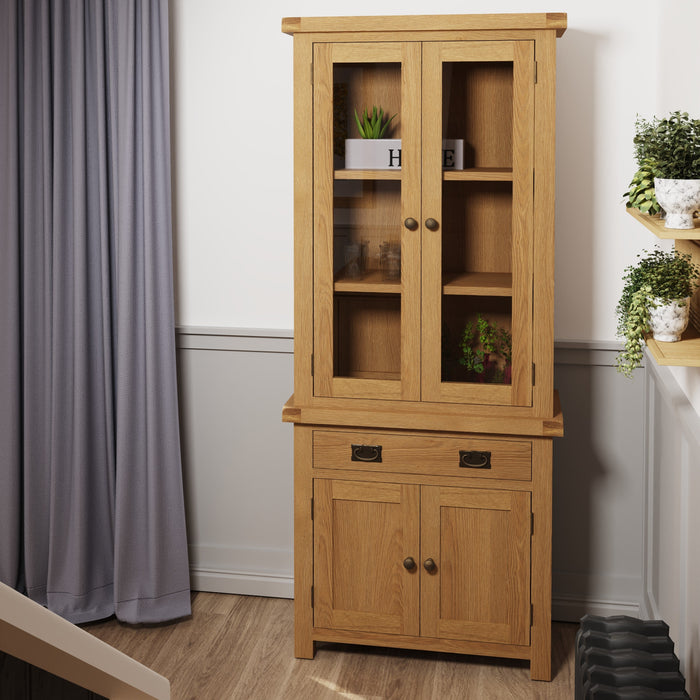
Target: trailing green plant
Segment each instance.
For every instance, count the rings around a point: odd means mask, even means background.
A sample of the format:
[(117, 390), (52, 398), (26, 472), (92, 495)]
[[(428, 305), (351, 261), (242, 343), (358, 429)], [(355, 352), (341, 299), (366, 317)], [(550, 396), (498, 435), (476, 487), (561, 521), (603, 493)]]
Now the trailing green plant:
[(356, 109), (354, 113), (357, 126), (360, 134), (363, 139), (378, 139), (383, 138), (391, 122), (397, 115), (397, 113), (390, 117), (385, 116), (383, 109), (373, 106), (371, 115), (365, 107), (361, 119)]
[(691, 256), (675, 249), (669, 252), (663, 251), (657, 247), (652, 252), (646, 251), (637, 256), (640, 260), (635, 264), (625, 268), (623, 291), (616, 307), (618, 337), (623, 338), (625, 343), (617, 358), (617, 370), (630, 378), (633, 370), (640, 366), (643, 354), (644, 335), (649, 332), (649, 312), (652, 308), (691, 296), (697, 287), (700, 268), (692, 260)]
[(651, 215), (655, 215), (661, 212), (661, 208), (656, 199), (654, 181), (654, 177), (661, 177), (660, 172), (653, 162), (649, 158), (642, 161), (638, 170), (635, 174), (629, 186), (629, 190), (622, 195), (627, 197), (626, 208), (635, 208), (643, 213)]
[(512, 335), (508, 330), (488, 321), (479, 313), (476, 322), (468, 321), (463, 331), (460, 342), (460, 352), (459, 363), (476, 379), (493, 383), (510, 383), (510, 376), (512, 360)]
[(700, 179), (700, 119), (691, 119), (687, 112), (674, 111), (662, 119), (655, 117), (648, 121), (638, 116), (635, 124), (634, 151), (637, 162), (640, 167), (646, 162), (653, 164), (659, 173), (656, 177), (671, 179)]

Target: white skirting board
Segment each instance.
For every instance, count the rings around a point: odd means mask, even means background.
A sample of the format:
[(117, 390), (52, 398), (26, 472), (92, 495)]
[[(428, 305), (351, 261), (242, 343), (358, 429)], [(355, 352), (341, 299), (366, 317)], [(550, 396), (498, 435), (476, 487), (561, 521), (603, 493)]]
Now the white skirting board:
[[(179, 328), (178, 335), (183, 453), (193, 589), (199, 590), (293, 598), (292, 504), (293, 444), (291, 427), (281, 422), (281, 407), (292, 392), (293, 340), (292, 331), (250, 329)], [(553, 618), (574, 621), (586, 613), (639, 614), (642, 595), (642, 561), (644, 444), (641, 438), (644, 415), (644, 369), (630, 382), (615, 371), (616, 344), (579, 342), (556, 344), (555, 384), (560, 391), (565, 421), (565, 438), (555, 440), (553, 551)]]

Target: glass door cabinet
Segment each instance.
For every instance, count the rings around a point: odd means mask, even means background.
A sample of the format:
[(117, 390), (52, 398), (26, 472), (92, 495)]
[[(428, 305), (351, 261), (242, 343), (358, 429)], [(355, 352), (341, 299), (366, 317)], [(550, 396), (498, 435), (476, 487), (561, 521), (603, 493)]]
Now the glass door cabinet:
[[(532, 398), (532, 349), (534, 49), (533, 41), (393, 42), (314, 44), (313, 77), (314, 161), (314, 396), (529, 406)], [(377, 110), (387, 127), (382, 139), (361, 139), (357, 121)]]
[(552, 440), (564, 431), (553, 380), (554, 171), (555, 42), (567, 26), (565, 14), (542, 14), (305, 18), (283, 19), (283, 29), (294, 36), (294, 215), (295, 289), (294, 393), (283, 409), (283, 419), (294, 424), (294, 552), (295, 656), (313, 659), (316, 642), (363, 644), (526, 659), (533, 679), (551, 680)]

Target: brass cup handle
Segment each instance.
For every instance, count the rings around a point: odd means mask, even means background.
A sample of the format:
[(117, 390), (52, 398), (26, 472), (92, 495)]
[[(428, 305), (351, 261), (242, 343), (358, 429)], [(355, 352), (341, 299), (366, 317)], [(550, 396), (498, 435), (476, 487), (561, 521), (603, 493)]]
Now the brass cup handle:
[(411, 557), (407, 557), (403, 562), (403, 565), (406, 570), (411, 571), (415, 569), (416, 568), (416, 564), (415, 560)]
[(433, 218), (428, 218), (425, 222), (425, 226), (431, 231), (437, 231), (439, 227), (439, 225), (437, 221)]
[(417, 220), (411, 217), (409, 217), (405, 219), (404, 224), (405, 228), (409, 230), (414, 231), (418, 228), (419, 225)]
[(437, 566), (432, 558), (427, 558), (423, 564), (423, 565), (425, 569), (428, 573), (433, 573), (437, 570)]

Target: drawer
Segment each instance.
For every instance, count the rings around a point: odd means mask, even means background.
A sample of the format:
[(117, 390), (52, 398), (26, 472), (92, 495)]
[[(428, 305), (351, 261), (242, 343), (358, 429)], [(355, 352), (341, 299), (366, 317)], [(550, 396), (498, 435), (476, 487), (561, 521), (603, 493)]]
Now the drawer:
[(406, 435), (391, 433), (374, 433), (315, 430), (313, 434), (313, 468), (341, 469), (473, 477), (491, 479), (531, 480), (531, 441), (494, 439), (469, 436), (457, 437), (447, 437), (424, 435)]

